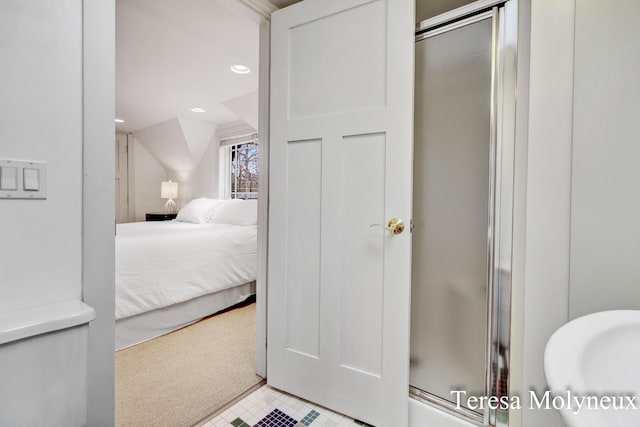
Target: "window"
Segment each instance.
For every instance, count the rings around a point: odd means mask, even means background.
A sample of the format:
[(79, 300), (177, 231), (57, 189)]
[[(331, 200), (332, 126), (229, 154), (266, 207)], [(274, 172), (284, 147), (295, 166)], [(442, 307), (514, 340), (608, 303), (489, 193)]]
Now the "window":
[(255, 135), (249, 137), (221, 142), (220, 161), (220, 185), (219, 192), (221, 198), (230, 199), (258, 199), (258, 141)]
[(258, 183), (258, 144), (256, 139), (252, 141), (231, 146), (231, 162), (230, 166), (231, 172), (231, 180), (230, 197), (233, 199), (257, 199)]

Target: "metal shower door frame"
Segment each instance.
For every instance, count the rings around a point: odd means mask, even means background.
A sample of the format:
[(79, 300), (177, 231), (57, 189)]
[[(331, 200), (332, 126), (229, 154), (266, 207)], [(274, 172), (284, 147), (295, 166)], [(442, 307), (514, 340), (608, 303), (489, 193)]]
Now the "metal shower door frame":
[[(515, 129), (518, 0), (481, 0), (421, 22), (416, 26), (416, 42), (427, 38), (463, 27), (485, 19), (493, 19), (490, 124), (490, 176), (487, 278), (488, 282), (487, 305), (487, 343), (485, 359), (485, 396), (494, 396), (499, 403), (509, 399), (509, 372), (511, 305), (511, 270), (512, 260)], [(450, 402), (411, 386), (409, 392), (411, 397), (467, 420), (482, 425), (504, 427), (509, 426), (509, 405), (502, 404), (487, 406), (482, 414), (463, 408), (458, 408)]]

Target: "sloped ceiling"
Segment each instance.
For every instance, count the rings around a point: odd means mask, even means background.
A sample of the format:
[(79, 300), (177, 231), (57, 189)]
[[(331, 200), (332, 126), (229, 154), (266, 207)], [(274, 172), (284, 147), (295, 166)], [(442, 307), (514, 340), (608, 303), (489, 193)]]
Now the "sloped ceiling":
[(196, 169), (215, 133), (216, 125), (184, 118), (173, 118), (133, 133), (134, 137), (152, 154), (165, 169), (177, 172), (187, 172)]
[(243, 120), (253, 128), (257, 130), (258, 128), (258, 116), (259, 112), (258, 103), (258, 91), (256, 91), (225, 102), (222, 104), (238, 116), (243, 118)]
[[(224, 104), (258, 91), (259, 26), (255, 20), (233, 8), (228, 7), (228, 2), (221, 0), (116, 0), (116, 116), (126, 121), (116, 126), (119, 131), (131, 132), (148, 128), (156, 124), (174, 119), (197, 120), (214, 126), (243, 118)], [(253, 71), (248, 74), (242, 75), (231, 72), (229, 66), (238, 63), (244, 64)], [(193, 107), (205, 108), (206, 113), (194, 113), (189, 110)]]
[(185, 144), (188, 146), (191, 157), (192, 164), (194, 168), (199, 164), (210, 142), (215, 134), (216, 126), (198, 121), (185, 118), (180, 118), (178, 119), (184, 138)]

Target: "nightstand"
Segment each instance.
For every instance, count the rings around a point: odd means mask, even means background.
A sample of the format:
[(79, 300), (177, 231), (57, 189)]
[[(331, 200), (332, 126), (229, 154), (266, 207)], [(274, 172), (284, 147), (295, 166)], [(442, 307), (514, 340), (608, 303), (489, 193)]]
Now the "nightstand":
[(145, 220), (148, 221), (159, 221), (172, 220), (176, 218), (177, 214), (178, 213), (151, 212), (153, 213), (146, 213), (145, 216)]

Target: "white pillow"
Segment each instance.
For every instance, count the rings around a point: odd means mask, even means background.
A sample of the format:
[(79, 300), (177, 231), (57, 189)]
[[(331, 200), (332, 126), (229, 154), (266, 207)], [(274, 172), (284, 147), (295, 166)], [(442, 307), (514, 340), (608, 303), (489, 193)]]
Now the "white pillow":
[(232, 200), (224, 200), (222, 204), (213, 212), (210, 222), (215, 223), (224, 223), (238, 225), (257, 225), (257, 200), (246, 200), (234, 199)]
[(184, 206), (177, 214), (176, 221), (189, 222), (199, 224), (209, 222), (210, 219), (215, 210), (225, 201), (205, 198), (199, 198), (191, 201)]

